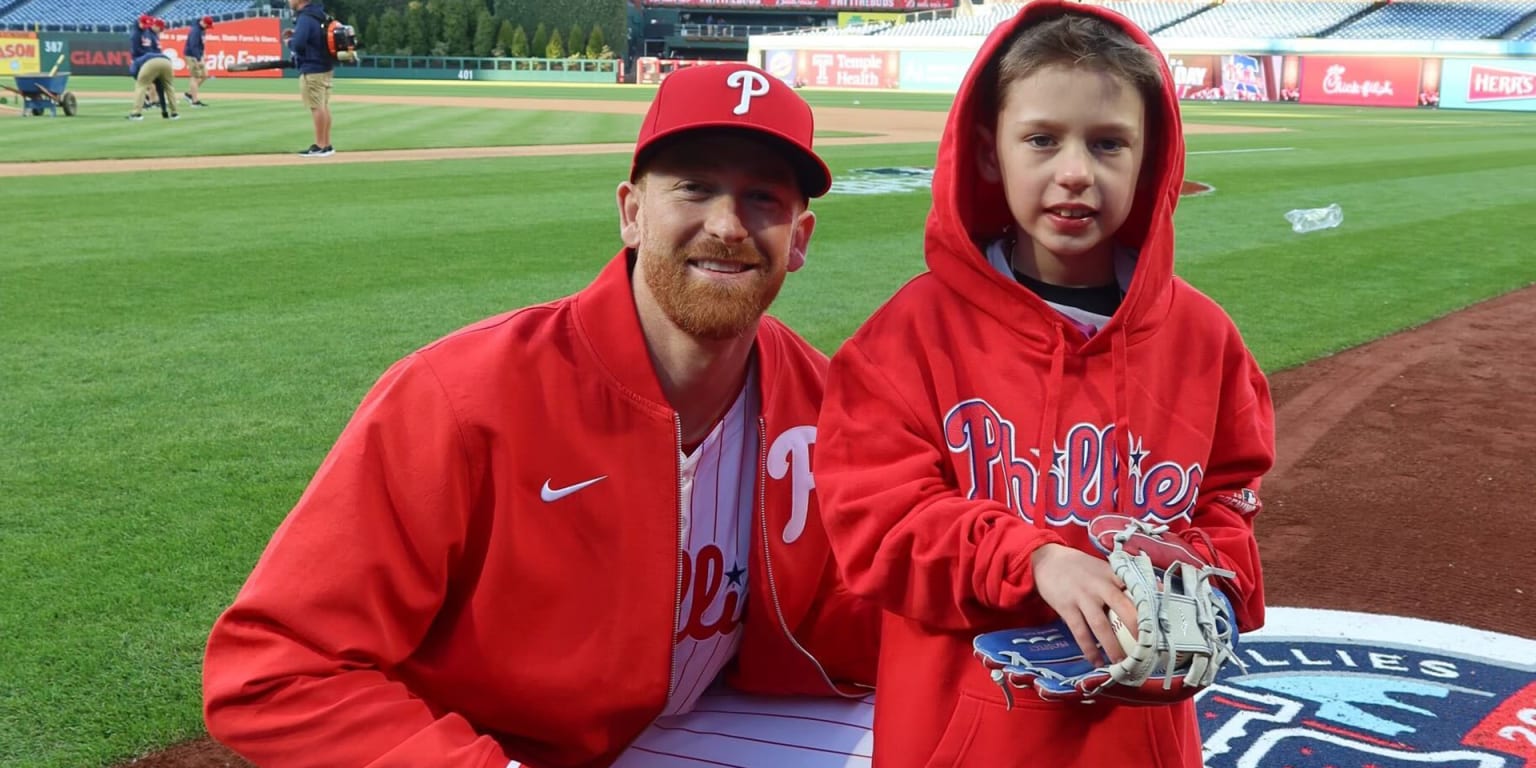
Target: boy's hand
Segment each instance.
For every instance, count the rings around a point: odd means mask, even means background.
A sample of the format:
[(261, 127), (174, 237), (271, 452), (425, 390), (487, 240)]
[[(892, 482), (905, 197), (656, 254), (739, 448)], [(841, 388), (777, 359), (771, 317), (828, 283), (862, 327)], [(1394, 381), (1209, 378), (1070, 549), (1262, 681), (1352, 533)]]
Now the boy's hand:
[(1105, 560), (1066, 546), (1052, 543), (1040, 547), (1031, 556), (1036, 591), (1069, 627), (1076, 642), (1090, 663), (1100, 667), (1106, 663), (1095, 642), (1108, 652), (1110, 663), (1121, 661), (1125, 656), (1119, 640), (1110, 624), (1106, 610), (1112, 610), (1127, 627), (1137, 627), (1136, 609), (1124, 592), (1125, 586), (1115, 575)]

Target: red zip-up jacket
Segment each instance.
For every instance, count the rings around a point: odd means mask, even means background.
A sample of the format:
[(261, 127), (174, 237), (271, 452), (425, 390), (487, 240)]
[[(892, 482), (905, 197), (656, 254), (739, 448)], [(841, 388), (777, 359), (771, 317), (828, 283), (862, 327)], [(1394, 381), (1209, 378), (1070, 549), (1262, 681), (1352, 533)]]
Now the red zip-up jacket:
[[(1148, 106), (1160, 122), (1132, 211), (1116, 239), (1140, 254), (1123, 304), (1105, 327), (1088, 339), (1036, 295), (987, 263), (982, 249), (1013, 223), (1003, 191), (977, 173), (977, 124), (985, 118), (974, 92), (982, 66), (973, 66), (957, 97), (939, 148), (925, 247), (927, 267), (878, 310), (833, 357), (820, 423), (815, 475), (836, 560), (850, 588), (879, 602), (885, 612), (874, 726), (876, 768), (935, 766), (1091, 768), (1201, 765), (1201, 745), (1192, 703), (1149, 707), (1052, 704), (1019, 690), (1013, 711), (972, 651), (978, 632), (1048, 623), (1056, 616), (1037, 594), (1029, 556), (1043, 544), (1057, 543), (1096, 553), (1085, 534), (1088, 520), (1109, 512), (1168, 523), (1175, 535), (1196, 525), (1211, 537), (1215, 551), (1204, 552), (1237, 574), (1227, 588), (1243, 632), (1263, 624), (1263, 583), (1252, 523), (1259, 479), (1273, 464), (1273, 413), (1267, 382), (1230, 320), (1218, 305), (1173, 274), (1173, 215), (1182, 179), (1184, 150), (1176, 98), (1164, 63), (1164, 98)], [(1066, 8), (1119, 24), (1162, 62), (1149, 38), (1120, 16), (1095, 5), (1039, 0), (993, 32), (978, 56), (988, 58), (1015, 29)]]
[[(567, 298), (487, 319), (431, 344), (392, 366), (366, 397), (208, 640), (204, 670), (205, 718), (211, 735), (264, 768), (408, 767), (503, 768), (513, 759), (537, 767), (608, 765), (661, 711), (671, 688), (681, 580), (678, 418), (661, 393), (637, 319), (625, 253), (620, 253), (585, 290)], [(758, 489), (743, 636), (728, 682), (750, 692), (832, 696), (873, 682), (879, 615), (877, 607), (838, 588), (809, 469), (826, 358), (775, 319), (764, 317), (756, 341), (761, 399)], [(600, 478), (598, 482), (546, 503), (540, 491)]]

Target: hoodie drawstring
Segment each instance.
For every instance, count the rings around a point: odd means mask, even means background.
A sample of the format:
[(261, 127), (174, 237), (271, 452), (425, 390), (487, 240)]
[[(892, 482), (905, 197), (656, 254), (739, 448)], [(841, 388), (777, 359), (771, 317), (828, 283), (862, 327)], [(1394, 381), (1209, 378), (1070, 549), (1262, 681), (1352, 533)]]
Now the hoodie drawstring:
[(1053, 485), (1046, 482), (1050, 475), (1050, 469), (1054, 464), (1054, 437), (1059, 416), (1061, 394), (1060, 389), (1063, 380), (1066, 342), (1061, 323), (1053, 323), (1055, 334), (1052, 344), (1052, 361), (1044, 392), (1048, 393), (1045, 399), (1045, 413), (1039, 424), (1035, 444), (1037, 448), (1036, 463), (1036, 486), (1040, 495), (1035, 501), (1032, 520), (1037, 528), (1045, 529), (1047, 525), (1043, 511), (1047, 502), (1043, 497), (1045, 493), (1053, 493)]
[[(1133, 466), (1132, 453), (1135, 449), (1129, 429), (1128, 380), (1128, 354), (1123, 325), (1116, 328), (1111, 340), (1112, 360), (1112, 375), (1115, 393), (1114, 432), (1115, 437), (1112, 447), (1113, 464), (1118, 470), (1115, 474), (1116, 512), (1127, 517), (1138, 517), (1133, 508), (1134, 483), (1131, 474)], [(1122, 445), (1125, 449), (1124, 458), (1119, 449)]]

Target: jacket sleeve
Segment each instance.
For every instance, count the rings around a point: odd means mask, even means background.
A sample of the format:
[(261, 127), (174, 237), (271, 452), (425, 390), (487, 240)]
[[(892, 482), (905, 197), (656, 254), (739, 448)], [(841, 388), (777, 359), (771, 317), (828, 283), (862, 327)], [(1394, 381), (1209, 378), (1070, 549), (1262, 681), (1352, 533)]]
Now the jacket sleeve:
[(1244, 349), (1238, 358), (1242, 363), (1227, 375), (1210, 458), (1191, 525), (1205, 533), (1215, 547), (1215, 562), (1237, 575), (1223, 587), (1234, 608), (1240, 632), (1254, 631), (1263, 625), (1265, 612), (1262, 569), (1252, 521), (1260, 509), (1259, 494), (1261, 478), (1275, 462), (1274, 413), (1268, 382), (1251, 355)]
[(818, 429), (815, 475), (828, 535), (841, 573), (852, 592), (871, 598), (884, 609), (938, 630), (970, 630), (1047, 618), (1053, 614), (1035, 592), (1030, 555), (1045, 543), (1062, 543), (1056, 534), (1036, 529), (1005, 505), (992, 500), (966, 498), (946, 472), (947, 450), (928, 435), (937, 434), (936, 424), (925, 429), (921, 412), (899, 397), (900, 388), (862, 351), (855, 336), (833, 358)]
[(130, 50), (131, 60), (136, 61), (148, 51), (143, 42), (144, 31), (140, 29), (136, 29), (131, 36)]
[(505, 768), (510, 758), (491, 737), (479, 735), (464, 717), (430, 706), (389, 673), (416, 649), (444, 599), (451, 572), (462, 549), (471, 503), (471, 473), (457, 422), (431, 369), (414, 355), (394, 365), (371, 390), (285, 521), (281, 524), (232, 605), (216, 621), (207, 644), (204, 668), (204, 715), (210, 735), (264, 768), (435, 767)]

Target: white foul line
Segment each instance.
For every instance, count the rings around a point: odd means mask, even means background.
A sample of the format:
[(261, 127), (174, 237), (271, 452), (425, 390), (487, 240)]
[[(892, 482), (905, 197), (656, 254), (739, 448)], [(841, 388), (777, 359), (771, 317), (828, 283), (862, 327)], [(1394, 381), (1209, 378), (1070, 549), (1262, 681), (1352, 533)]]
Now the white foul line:
[(1185, 153), (1189, 155), (1230, 154), (1268, 152), (1289, 151), (1294, 150), (1294, 147), (1272, 147), (1268, 148), (1256, 148), (1236, 149), (1218, 150), (1192, 151)]

